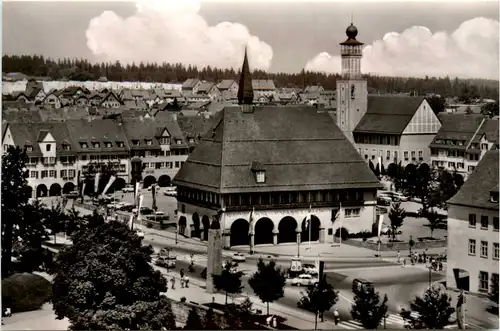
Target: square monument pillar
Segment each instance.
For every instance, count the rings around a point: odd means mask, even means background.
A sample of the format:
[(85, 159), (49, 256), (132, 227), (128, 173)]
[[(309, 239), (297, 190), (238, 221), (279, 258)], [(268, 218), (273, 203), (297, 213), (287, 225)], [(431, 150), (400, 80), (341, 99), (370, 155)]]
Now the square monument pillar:
[(213, 274), (220, 275), (222, 271), (222, 231), (219, 229), (212, 229), (212, 228), (208, 230), (207, 259), (207, 268), (206, 291), (208, 293), (216, 293), (216, 290), (213, 283)]
[(320, 228), (319, 231), (319, 242), (321, 243), (325, 243), (326, 241), (326, 233), (325, 228)]

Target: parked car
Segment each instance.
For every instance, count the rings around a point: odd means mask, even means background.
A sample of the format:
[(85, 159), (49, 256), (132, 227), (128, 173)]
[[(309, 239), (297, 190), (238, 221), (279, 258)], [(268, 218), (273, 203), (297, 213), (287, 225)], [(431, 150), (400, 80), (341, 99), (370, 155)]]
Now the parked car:
[(229, 262), (230, 261), (226, 262), (223, 262), (222, 266), (225, 270), (227, 264), (228, 262), (231, 263), (230, 273), (231, 271), (231, 273), (235, 273), (239, 270), (237, 270), (238, 265), (237, 263)]
[[(381, 234), (384, 235), (391, 235), (392, 233), (392, 229), (388, 226), (384, 226), (381, 230)], [(395, 233), (398, 235), (402, 234), (402, 232), (403, 231), (399, 230)]]
[(151, 214), (153, 215), (160, 216), (166, 215), (165, 214), (163, 211), (159, 210), (155, 211)]
[(235, 253), (234, 255), (233, 253), (232, 259), (233, 261), (242, 262), (246, 261), (246, 258), (244, 254), (240, 253)]
[(318, 269), (315, 265), (311, 264), (303, 264), (302, 267), (302, 271), (307, 274), (314, 275), (320, 274)]
[(134, 188), (133, 185), (128, 185), (122, 189), (122, 192), (127, 193), (132, 193), (134, 192)]
[(177, 194), (176, 187), (174, 186), (170, 186), (172, 187), (167, 187), (164, 191), (164, 195), (169, 196), (177, 196)]
[(377, 198), (377, 204), (383, 206), (390, 206), (393, 199), (387, 196), (380, 196), (378, 197)]
[(145, 237), (145, 233), (141, 230), (137, 230), (136, 234), (137, 232), (137, 234), (140, 238), (144, 238)]
[(170, 257), (162, 256), (158, 256), (155, 261), (155, 263), (158, 267), (159, 266), (167, 268), (175, 268), (176, 264), (176, 257)]
[(158, 185), (157, 184), (154, 184), (150, 185), (147, 189), (147, 191), (152, 191), (153, 186), (154, 187), (158, 187)]
[(79, 194), (78, 191), (72, 191), (64, 195), (66, 198), (70, 199), (74, 199), (78, 198)]
[[(150, 215), (154, 213), (154, 210), (148, 207), (141, 207), (140, 212), (141, 215)], [(133, 213), (137, 213), (137, 208), (135, 208), (133, 209), (132, 210)]]
[(314, 310), (312, 306), (311, 305), (310, 301), (307, 296), (303, 296), (297, 303), (297, 307), (301, 309), (306, 309), (304, 310), (312, 311)]
[(308, 286), (315, 285), (318, 283), (318, 279), (309, 274), (302, 274), (297, 277), (293, 279), (292, 280), (291, 284), (294, 286)]

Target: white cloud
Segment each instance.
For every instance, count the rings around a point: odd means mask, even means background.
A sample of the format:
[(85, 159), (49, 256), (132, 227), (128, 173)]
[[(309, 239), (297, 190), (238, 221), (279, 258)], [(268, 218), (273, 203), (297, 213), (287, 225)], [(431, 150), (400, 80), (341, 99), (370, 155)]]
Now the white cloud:
[[(392, 32), (386, 34), (382, 40), (377, 40), (363, 49), (362, 69), (363, 73), (372, 73), (380, 75), (422, 77), (426, 75), (431, 76), (444, 76), (468, 78), (482, 78), (499, 79), (499, 21), (479, 17), (464, 22), (450, 35), (445, 32), (437, 32), (433, 34), (428, 28), (420, 26), (414, 26), (400, 33)], [(333, 73), (340, 73), (340, 55), (331, 55), (323, 52), (307, 62), (305, 70)]]
[(111, 11), (105, 11), (99, 16), (92, 19), (86, 32), (88, 46), (95, 56), (105, 60), (112, 61), (118, 60), (122, 63), (141, 62), (160, 62), (189, 64), (203, 67), (208, 65), (219, 68), (239, 68), (243, 60), (244, 46), (248, 45), (249, 62), (251, 69), (259, 69), (268, 70), (273, 56), (273, 51), (271, 47), (256, 36), (251, 35), (247, 27), (238, 23), (223, 22), (213, 26), (209, 26), (203, 17), (199, 16), (200, 1), (192, 0), (143, 0), (136, 2), (137, 13), (129, 17), (124, 18)]

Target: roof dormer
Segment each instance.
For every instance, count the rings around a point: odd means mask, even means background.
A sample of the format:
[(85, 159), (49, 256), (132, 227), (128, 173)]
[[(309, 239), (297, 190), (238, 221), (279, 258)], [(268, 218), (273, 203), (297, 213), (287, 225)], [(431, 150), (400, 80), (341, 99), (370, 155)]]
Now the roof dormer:
[(498, 203), (499, 201), (499, 192), (497, 191), (490, 191), (490, 201), (494, 203)]
[(256, 183), (265, 183), (266, 181), (266, 173), (264, 168), (261, 163), (257, 161), (253, 161), (251, 165), (251, 171), (253, 172)]

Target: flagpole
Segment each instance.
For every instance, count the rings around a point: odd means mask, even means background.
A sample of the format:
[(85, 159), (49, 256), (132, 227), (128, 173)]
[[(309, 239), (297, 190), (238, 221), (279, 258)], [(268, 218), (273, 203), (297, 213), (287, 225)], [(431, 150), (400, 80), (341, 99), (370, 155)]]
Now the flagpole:
[(312, 208), (310, 204), (309, 217), (309, 221), (308, 219), (309, 225), (308, 223), (309, 229), (309, 250), (311, 253), (311, 231), (312, 215)]
[(342, 225), (343, 227), (342, 220), (342, 206), (340, 201), (340, 205), (339, 216), (340, 220), (339, 224), (340, 222), (339, 233), (339, 245), (343, 244), (342, 243)]

